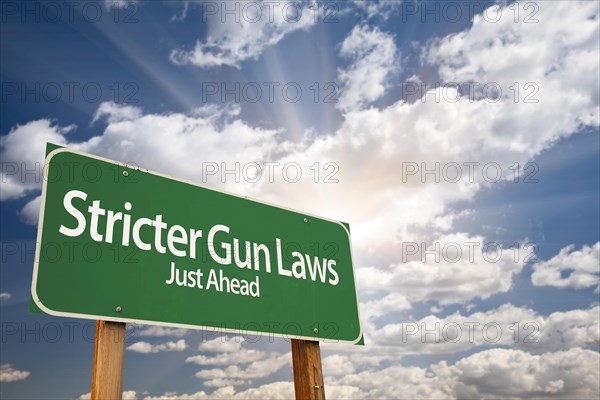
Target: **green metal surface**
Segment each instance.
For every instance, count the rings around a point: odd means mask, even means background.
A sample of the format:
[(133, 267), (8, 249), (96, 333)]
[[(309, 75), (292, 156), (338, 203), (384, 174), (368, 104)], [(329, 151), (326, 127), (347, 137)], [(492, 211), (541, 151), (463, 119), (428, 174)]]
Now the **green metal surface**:
[[(44, 185), (32, 295), (35, 305), (49, 315), (159, 324), (344, 342), (362, 343), (348, 228), (344, 224), (221, 192), (67, 149), (50, 147), (47, 159), (47, 178)], [(235, 259), (246, 261), (247, 241), (251, 254), (249, 266), (238, 267)], [(178, 270), (186, 285), (178, 285), (172, 273)], [(112, 244), (108, 238), (108, 225), (112, 225)], [(210, 242), (209, 236), (212, 229), (215, 234)], [(110, 212), (114, 221), (108, 222)], [(137, 229), (140, 238), (134, 238)]]

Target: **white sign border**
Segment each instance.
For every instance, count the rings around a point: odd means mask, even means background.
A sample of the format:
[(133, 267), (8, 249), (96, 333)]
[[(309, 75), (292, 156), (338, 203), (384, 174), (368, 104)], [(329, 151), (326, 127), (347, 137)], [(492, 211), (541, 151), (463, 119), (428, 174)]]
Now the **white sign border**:
[(117, 165), (125, 168), (141, 170), (146, 173), (198, 187), (277, 208), (335, 223), (341, 225), (348, 236), (351, 263), (354, 282), (359, 328), (359, 336), (354, 340), (347, 340), (333, 339), (305, 336), (289, 335), (271, 332), (267, 333), (261, 331), (245, 330), (239, 330), (206, 326), (182, 324), (126, 318), (104, 316), (56, 311), (47, 307), (42, 303), (37, 294), (37, 283), (45, 207), (47, 180), (43, 179), (37, 237), (31, 289), (31, 295), (37, 307), (46, 313), (53, 316), (88, 319), (162, 326), (199, 330), (204, 330), (236, 334), (243, 332), (252, 332), (261, 336), (280, 337), (287, 339), (299, 339), (313, 341), (321, 341), (325, 343), (339, 343), (356, 344), (363, 339), (363, 335), (353, 258), (350, 233), (344, 224), (339, 221), (333, 220), (312, 214), (266, 202), (208, 187), (183, 179), (178, 178), (145, 169), (133, 168), (120, 162), (63, 147), (50, 151), (45, 160), (46, 167), (54, 156), (63, 152), (67, 152)]

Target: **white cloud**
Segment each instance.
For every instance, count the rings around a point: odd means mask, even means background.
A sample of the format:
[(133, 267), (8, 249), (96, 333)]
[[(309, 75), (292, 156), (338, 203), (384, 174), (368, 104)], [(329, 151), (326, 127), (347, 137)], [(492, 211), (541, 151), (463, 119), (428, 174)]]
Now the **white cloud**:
[(113, 8), (118, 9), (122, 9), (130, 7), (138, 2), (138, 0), (104, 0), (104, 6), (106, 10), (110, 10)]
[(326, 382), (325, 387), (326, 398), (335, 399), (364, 399), (368, 398), (368, 393), (362, 390), (358, 387), (347, 385), (327, 384)]
[(554, 312), (546, 317), (527, 307), (505, 304), (493, 310), (468, 314), (458, 312), (442, 317), (430, 315), (417, 319), (404, 312), (398, 313), (386, 313), (377, 320), (362, 320), (366, 346), (343, 347), (336, 344), (322, 343), (322, 353), (343, 356), (348, 368), (358, 372), (366, 370), (377, 370), (385, 366), (396, 363), (406, 355), (430, 354), (434, 355), (451, 354), (501, 346), (514, 348), (536, 354), (565, 350), (577, 347), (595, 349), (600, 341), (600, 308), (596, 305), (586, 309), (578, 309), (562, 312)]
[(37, 225), (39, 220), (39, 215), (41, 204), (41, 196), (36, 196), (24, 206), (22, 210), (19, 211), (19, 215), (23, 222), (32, 225)]
[(10, 200), (19, 198), (32, 191), (40, 189), (43, 177), (43, 164), (46, 141), (61, 145), (67, 144), (66, 134), (73, 130), (76, 126), (58, 127), (51, 120), (43, 119), (16, 126), (6, 135), (0, 136), (0, 157), (3, 163), (2, 171), (0, 175), (2, 186), (0, 193), (0, 201)]
[(354, 0), (353, 4), (357, 9), (362, 10), (366, 12), (367, 18), (373, 18), (379, 16), (385, 20), (389, 18), (392, 12), (399, 7), (402, 1), (376, 0), (371, 0), (367, 1), (361, 0)]
[[(533, 254), (524, 244), (517, 248), (501, 248), (494, 244), (490, 246), (486, 244), (485, 238), (478, 236), (471, 237), (463, 232), (442, 236), (427, 246), (427, 250), (419, 249), (420, 243), (406, 243), (402, 250), (405, 256), (417, 251), (420, 259), (394, 264), (387, 268), (367, 267), (357, 271), (359, 288), (365, 291), (382, 291), (402, 293), (409, 302), (435, 300), (441, 304), (464, 303), (474, 298), (486, 299), (495, 294), (511, 290), (513, 276), (520, 273), (527, 258)], [(397, 312), (405, 307), (405, 298), (398, 298), (395, 304), (399, 304)], [(366, 303), (369, 314), (380, 315), (388, 310), (370, 311), (371, 304)], [(377, 304), (378, 308), (385, 306)]]
[(198, 371), (195, 375), (198, 379), (208, 380), (225, 379), (244, 380), (261, 378), (265, 378), (270, 376), (286, 365), (291, 365), (291, 353), (280, 354), (274, 353), (269, 358), (262, 360), (253, 362), (243, 368), (236, 365), (231, 365), (228, 367), (223, 369), (219, 368), (211, 369), (206, 369)]
[(460, 398), (496, 398), (501, 399), (509, 397), (524, 398), (554, 397), (561, 398), (597, 398), (600, 394), (598, 383), (600, 379), (600, 358), (596, 351), (575, 348), (565, 351), (535, 355), (517, 350), (493, 349), (478, 353), (461, 360), (448, 369), (450, 373), (456, 376), (455, 395)]
[(202, 341), (197, 349), (202, 352), (229, 353), (237, 352), (241, 350), (242, 343), (244, 342), (244, 338), (239, 336), (233, 337), (225, 336), (221, 336), (210, 340)]
[(210, 387), (227, 387), (238, 386), (243, 385), (248, 383), (248, 381), (231, 379), (212, 379), (203, 382), (204, 385)]
[(294, 397), (293, 384), (290, 382), (274, 382), (255, 388), (250, 388), (244, 391), (233, 394), (232, 399), (263, 399), (267, 400), (286, 399), (290, 399)]
[[(580, 250), (576, 250), (574, 245), (568, 246), (560, 250), (559, 254), (553, 257), (549, 260), (534, 264), (534, 271), (531, 277), (533, 285), (538, 286), (553, 286), (561, 288), (567, 288), (578, 289), (596, 286), (600, 285), (600, 242), (592, 246), (583, 246)], [(569, 273), (563, 278), (563, 272)]]
[(103, 117), (107, 118), (108, 123), (114, 123), (133, 120), (141, 117), (142, 113), (138, 107), (126, 105), (119, 105), (113, 102), (102, 102), (94, 114), (92, 122), (92, 125)]
[(10, 293), (6, 292), (2, 292), (1, 294), (0, 292), (0, 301), (6, 301), (10, 299), (12, 297)]
[(328, 356), (322, 359), (322, 363), (323, 373), (324, 376), (338, 376), (350, 374), (354, 373), (355, 369), (348, 356), (333, 354), (335, 355)]
[(136, 325), (133, 331), (134, 335), (146, 337), (164, 337), (168, 336), (177, 337), (182, 337), (189, 333), (189, 329), (177, 328), (171, 328), (162, 326), (148, 325)]
[[(338, 375), (325, 374), (325, 389), (327, 398), (356, 398), (367, 399), (398, 398), (398, 392), (405, 398), (437, 398), (441, 399), (464, 398), (487, 398), (491, 399), (510, 398), (522, 399), (533, 398), (597, 398), (599, 394), (600, 360), (596, 351), (575, 348), (567, 350), (534, 355), (521, 350), (505, 349), (489, 349), (460, 359), (452, 365), (444, 361), (424, 367), (393, 365), (384, 368), (370, 369), (361, 366), (362, 370)], [(293, 382), (275, 382), (238, 392), (231, 386), (224, 386), (211, 393), (201, 392), (189, 394), (166, 393), (162, 396), (146, 397), (145, 400), (170, 400), (220, 398), (237, 399), (255, 398), (270, 399), (293, 398)]]
[(397, 365), (377, 370), (369, 370), (336, 378), (326, 379), (325, 387), (327, 393), (330, 387), (343, 386), (347, 392), (357, 393), (357, 398), (397, 398), (398, 393), (402, 393), (402, 398), (543, 398), (547, 397), (568, 398), (597, 398), (599, 393), (598, 384), (600, 372), (599, 357), (596, 351), (575, 348), (564, 351), (534, 355), (520, 350), (500, 349), (491, 349), (468, 356), (451, 365), (444, 361), (431, 365), (427, 368), (401, 366)]
[(171, 341), (169, 342), (157, 344), (153, 344), (143, 341), (137, 342), (127, 347), (126, 349), (134, 352), (147, 354), (150, 353), (156, 353), (160, 352), (173, 351), (180, 352), (184, 350), (188, 347), (184, 339), (181, 339), (176, 342)]
[[(122, 394), (122, 400), (135, 400), (139, 398), (136, 391), (130, 391), (123, 391)], [(80, 400), (90, 400), (91, 398), (91, 393), (88, 392), (88, 393), (80, 395), (78, 398)]]
[(0, 382), (13, 382), (23, 380), (29, 377), (30, 373), (29, 371), (22, 371), (15, 369), (9, 364), (2, 364), (0, 367)]
[(345, 58), (350, 60), (350, 65), (338, 71), (339, 77), (343, 84), (343, 93), (339, 100), (338, 107), (344, 111), (360, 109), (383, 96), (387, 87), (386, 83), (389, 79), (391, 74), (399, 70), (397, 64), (397, 49), (392, 35), (381, 31), (377, 28), (370, 28), (366, 26), (355, 26), (349, 36), (345, 38), (341, 46), (340, 55)]
[(250, 349), (239, 349), (234, 352), (220, 353), (214, 356), (198, 355), (186, 358), (186, 362), (194, 363), (200, 365), (221, 365), (242, 364), (262, 360), (266, 358), (267, 354), (262, 351)]
[(554, 312), (547, 317), (542, 319), (540, 326), (540, 339), (538, 343), (523, 343), (522, 348), (529, 350), (538, 351), (566, 349), (576, 347), (588, 347), (600, 344), (600, 307), (596, 306), (587, 310), (572, 310), (564, 312)]
[(166, 393), (161, 396), (153, 397), (149, 396), (144, 398), (144, 400), (193, 400), (216, 399), (223, 399), (240, 400), (253, 399), (276, 400), (293, 398), (294, 394), (293, 382), (275, 382), (266, 384), (256, 388), (251, 388), (240, 392), (236, 392), (233, 386), (229, 386), (223, 387), (211, 393), (207, 393), (203, 391), (189, 394)]
[[(375, 319), (391, 312), (398, 312), (408, 310), (412, 307), (406, 296), (392, 292), (379, 299), (370, 300), (360, 304), (361, 316), (364, 322), (370, 322)], [(362, 276), (359, 276), (357, 280), (362, 282)], [(380, 272), (379, 279), (384, 278)], [(368, 279), (370, 278), (372, 274), (368, 274), (370, 275)], [(389, 279), (389, 276), (385, 277)]]
[(565, 312), (555, 312), (546, 317), (540, 315), (528, 308), (516, 307), (511, 304), (505, 304), (494, 310), (466, 315), (456, 312), (443, 318), (430, 315), (419, 320), (400, 323), (391, 323), (380, 327), (368, 335), (376, 349), (380, 346), (383, 353), (409, 354), (432, 354), (455, 353), (483, 346), (515, 346), (530, 352), (555, 351), (578, 347), (592, 346), (600, 342), (600, 306), (584, 310), (573, 310)]
[(438, 314), (442, 312), (443, 310), (443, 308), (441, 307), (432, 306), (431, 308), (430, 306), (430, 312), (433, 314)]
[[(506, 144), (517, 149), (532, 144), (531, 136), (553, 136), (554, 140), (576, 129), (579, 124), (595, 125), (599, 123), (600, 86), (597, 72), (599, 68), (597, 53), (600, 40), (598, 21), (599, 5), (595, 2), (536, 2), (538, 23), (516, 23), (509, 7), (500, 8), (500, 12), (489, 11), (489, 16), (502, 15), (498, 21), (492, 23), (477, 14), (470, 29), (433, 42), (424, 55), (431, 64), (438, 66), (442, 79), (447, 82), (467, 82), (472, 81), (481, 83), (496, 82), (501, 86), (504, 98), (508, 100), (514, 97), (509, 87), (517, 82), (522, 86), (530, 81), (539, 88), (539, 106), (532, 106), (538, 114), (538, 118), (529, 118), (527, 107), (523, 107), (523, 96), (518, 102), (506, 101), (504, 105), (513, 112), (500, 117), (507, 130), (523, 123), (520, 135), (509, 139)], [(533, 146), (530, 151), (537, 152), (544, 143), (538, 141), (538, 146)], [(539, 129), (547, 131), (545, 135), (540, 135)]]
[[(68, 142), (66, 136), (75, 126), (62, 127), (55, 125), (49, 120), (39, 120), (15, 127), (8, 135), (0, 137), (1, 155), (3, 160), (1, 200), (9, 200), (21, 197), (30, 192), (40, 190), (43, 178), (44, 157), (46, 141), (68, 147), (138, 164), (151, 169), (201, 183), (204, 175), (202, 169), (197, 167), (197, 155), (203, 154), (202, 159), (207, 163), (233, 165), (240, 161), (271, 160), (271, 154), (287, 144), (277, 142), (278, 131), (254, 128), (239, 120), (230, 120), (239, 110), (234, 107), (224, 110), (210, 109), (197, 110), (190, 115), (178, 114), (156, 115), (152, 114), (142, 115), (139, 109), (128, 106), (119, 106), (113, 103), (101, 103), (95, 117), (106, 117), (108, 124), (104, 133), (85, 142)], [(33, 200), (20, 212), (25, 221), (36, 224), (39, 212), (39, 200)], [(210, 176), (209, 184), (226, 189), (236, 187), (238, 194), (241, 188), (233, 181), (223, 183), (220, 174)], [(248, 182), (245, 186), (249, 195), (259, 188)], [(33, 170), (38, 173), (26, 173)], [(154, 154), (150, 159), (147, 154)]]
[(331, 387), (342, 386), (349, 388), (356, 388), (359, 394), (359, 398), (381, 399), (386, 398), (397, 398), (399, 393), (403, 398), (418, 399), (429, 399), (452, 398), (452, 386), (446, 383), (447, 377), (430, 374), (426, 368), (412, 367), (406, 367), (397, 365), (376, 370), (368, 370), (346, 375), (339, 378), (325, 378), (326, 398)]
[(176, 64), (189, 64), (201, 67), (212, 67), (226, 65), (239, 68), (241, 62), (250, 59), (257, 59), (266, 48), (276, 45), (289, 33), (299, 30), (307, 29), (315, 24), (313, 14), (307, 7), (316, 7), (314, 2), (305, 1), (295, 2), (265, 2), (259, 1), (249, 3), (239, 2), (231, 3), (230, 9), (236, 9), (235, 15), (229, 15), (223, 22), (222, 17), (227, 3), (214, 3), (217, 12), (207, 12), (208, 33), (205, 40), (198, 40), (192, 49), (177, 49), (172, 52), (170, 58)]
[[(574, 348), (570, 350), (533, 355), (520, 350), (500, 349), (491, 349), (468, 356), (451, 365), (444, 361), (425, 368), (396, 365), (376, 370), (369, 370), (337, 376), (326, 375), (325, 390), (328, 398), (396, 398), (399, 392), (406, 398), (543, 398), (547, 397), (570, 398), (598, 398), (599, 364), (600, 359), (595, 351)], [(161, 396), (144, 398), (169, 400), (188, 399), (225, 398), (237, 399), (254, 398), (276, 399), (293, 397), (293, 382), (274, 382), (237, 393), (232, 386), (223, 387), (211, 393), (201, 392), (190, 394), (167, 393)]]
[(189, 10), (190, 2), (186, 0), (182, 2), (184, 3), (180, 12), (175, 14), (171, 17), (170, 22), (180, 22), (184, 21), (187, 17)]

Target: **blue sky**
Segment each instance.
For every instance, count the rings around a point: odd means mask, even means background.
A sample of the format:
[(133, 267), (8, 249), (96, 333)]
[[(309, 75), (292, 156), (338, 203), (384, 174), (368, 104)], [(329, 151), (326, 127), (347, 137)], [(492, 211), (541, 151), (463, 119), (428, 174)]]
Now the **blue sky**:
[[(41, 187), (40, 172), (46, 141), (271, 202), (351, 223), (355, 269), (366, 347), (322, 344), (327, 398), (443, 398), (597, 398), (599, 394), (600, 284), (599, 6), (597, 2), (550, 1), (532, 2), (483, 1), (465, 2), (252, 2), (122, 1), (68, 2), (2, 1), (0, 37), (1, 233), (0, 306), (2, 327), (0, 385), (1, 398), (85, 398), (90, 389), (93, 347), (93, 321), (28, 314), (28, 307)], [(130, 325), (125, 359), (124, 398), (293, 398), (290, 344), (282, 339), (239, 340), (209, 332)], [(278, 169), (272, 182), (205, 174), (207, 164), (230, 168), (254, 162), (298, 163), (304, 176), (294, 183)], [(447, 337), (457, 324), (463, 329), (461, 338)], [(460, 248), (460, 256), (442, 250)]]

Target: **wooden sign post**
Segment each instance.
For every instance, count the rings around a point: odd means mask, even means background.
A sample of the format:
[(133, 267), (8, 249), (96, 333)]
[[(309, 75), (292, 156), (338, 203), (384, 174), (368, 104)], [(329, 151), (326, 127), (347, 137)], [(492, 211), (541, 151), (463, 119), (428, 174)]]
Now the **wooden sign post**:
[(94, 360), (91, 390), (91, 400), (110, 400), (122, 398), (122, 388), (126, 323), (97, 320), (94, 353)]
[(325, 400), (325, 395), (319, 341), (314, 341), (292, 339), (291, 345), (292, 349), (292, 354), (295, 394), (296, 400)]

